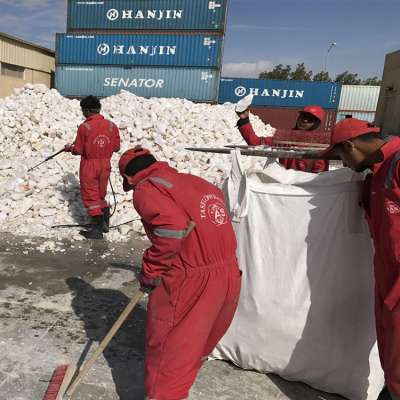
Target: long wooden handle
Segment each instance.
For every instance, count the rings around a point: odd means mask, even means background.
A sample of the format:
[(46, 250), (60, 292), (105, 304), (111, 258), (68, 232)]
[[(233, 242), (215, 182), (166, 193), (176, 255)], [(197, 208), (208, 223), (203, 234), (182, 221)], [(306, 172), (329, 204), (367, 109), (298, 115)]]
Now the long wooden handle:
[(67, 398), (71, 398), (74, 393), (81, 382), (87, 374), (98, 358), (113, 338), (120, 328), (137, 304), (142, 298), (144, 294), (140, 289), (134, 296), (131, 301), (127, 306), (101, 343), (91, 357), (85, 364), (77, 377), (68, 389), (66, 393)]

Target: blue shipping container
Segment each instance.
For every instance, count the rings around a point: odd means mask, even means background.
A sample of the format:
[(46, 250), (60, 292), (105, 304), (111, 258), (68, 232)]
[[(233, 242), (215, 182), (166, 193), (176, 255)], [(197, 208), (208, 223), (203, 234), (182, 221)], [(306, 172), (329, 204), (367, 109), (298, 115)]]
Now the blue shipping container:
[(56, 63), (60, 65), (65, 64), (111, 65), (164, 66), (205, 67), (219, 67), (221, 63), (222, 38), (218, 36), (202, 35), (160, 35), (156, 34), (134, 35), (79, 35), (57, 34), (56, 45)]
[(281, 80), (272, 80), (250, 79), (222, 78), (219, 91), (219, 103), (223, 104), (226, 102), (236, 103), (245, 96), (249, 94), (255, 94), (253, 106), (284, 107), (303, 107), (309, 105), (319, 105), (326, 109), (337, 109), (341, 90), (341, 84), (336, 83)]
[(68, 18), (67, 27), (68, 31), (93, 29), (102, 30), (176, 30), (214, 30), (223, 31), (225, 27), (227, 0), (134, 0), (81, 1), (77, 0), (68, 0)]
[(117, 94), (123, 89), (142, 97), (184, 98), (196, 101), (209, 102), (216, 102), (217, 98), (219, 79), (219, 72), (214, 69), (177, 68), (133, 67), (129, 68), (119, 67), (87, 66), (57, 66), (56, 71), (56, 88), (62, 95), (72, 97), (83, 97), (91, 94), (100, 97), (104, 97)]

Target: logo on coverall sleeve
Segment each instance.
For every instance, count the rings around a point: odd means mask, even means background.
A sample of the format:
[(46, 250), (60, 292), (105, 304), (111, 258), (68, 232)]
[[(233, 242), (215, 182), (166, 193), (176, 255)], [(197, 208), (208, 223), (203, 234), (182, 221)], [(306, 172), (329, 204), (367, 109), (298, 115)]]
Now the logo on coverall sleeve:
[(201, 219), (207, 219), (217, 226), (222, 226), (228, 222), (228, 218), (225, 206), (223, 200), (213, 194), (208, 194), (203, 197), (200, 202), (200, 215)]

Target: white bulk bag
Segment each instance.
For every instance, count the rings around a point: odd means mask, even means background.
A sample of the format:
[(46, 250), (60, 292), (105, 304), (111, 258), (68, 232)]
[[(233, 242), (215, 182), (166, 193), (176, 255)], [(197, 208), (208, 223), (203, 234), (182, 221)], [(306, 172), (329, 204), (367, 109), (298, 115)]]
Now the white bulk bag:
[(277, 163), (272, 163), (263, 171), (243, 171), (237, 151), (233, 155), (232, 172), (225, 186), (238, 240), (238, 259), (243, 273), (242, 290), (238, 309), (231, 327), (214, 352), (214, 358), (229, 360), (245, 369), (275, 373), (289, 380), (302, 381), (317, 389), (342, 395), (352, 400), (376, 400), (384, 381), (377, 350), (374, 321), (373, 250), (368, 229), (358, 202), (359, 182), (362, 177), (346, 168), (318, 175), (285, 169)]

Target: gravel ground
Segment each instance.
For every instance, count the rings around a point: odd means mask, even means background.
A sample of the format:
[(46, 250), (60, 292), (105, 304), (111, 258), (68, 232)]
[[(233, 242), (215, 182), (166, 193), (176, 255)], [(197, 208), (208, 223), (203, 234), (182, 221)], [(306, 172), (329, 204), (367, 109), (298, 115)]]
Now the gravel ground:
[[(80, 242), (71, 244), (67, 241), (57, 245), (57, 253), (43, 251), (43, 241), (10, 236), (2, 234), (0, 241), (0, 350), (2, 354), (0, 362), (0, 398), (10, 400), (41, 400), (54, 368), (63, 363), (76, 362), (91, 353), (129, 301), (138, 286), (135, 276), (139, 269), (140, 260), (145, 242), (134, 240), (122, 245), (103, 242)], [(143, 371), (144, 323), (146, 315), (146, 299), (136, 309), (96, 364), (81, 386), (74, 400), (139, 400), (143, 399)], [(302, 384), (284, 381), (276, 376), (241, 370), (225, 362), (210, 361), (203, 368), (191, 393), (190, 400), (269, 400), (339, 400), (339, 397), (318, 392)]]

